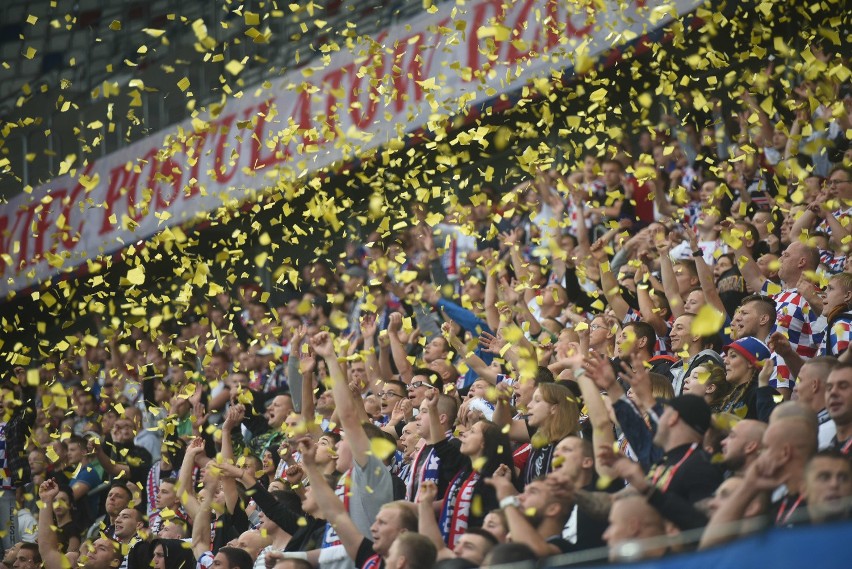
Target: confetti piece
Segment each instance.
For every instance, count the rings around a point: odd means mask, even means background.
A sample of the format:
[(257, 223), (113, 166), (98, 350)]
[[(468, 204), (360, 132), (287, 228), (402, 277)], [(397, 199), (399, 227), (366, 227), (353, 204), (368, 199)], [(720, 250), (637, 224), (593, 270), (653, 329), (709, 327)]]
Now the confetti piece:
[(370, 440), (371, 453), (378, 458), (383, 461), (392, 455), (396, 450), (396, 445), (395, 445), (386, 439), (377, 437)]

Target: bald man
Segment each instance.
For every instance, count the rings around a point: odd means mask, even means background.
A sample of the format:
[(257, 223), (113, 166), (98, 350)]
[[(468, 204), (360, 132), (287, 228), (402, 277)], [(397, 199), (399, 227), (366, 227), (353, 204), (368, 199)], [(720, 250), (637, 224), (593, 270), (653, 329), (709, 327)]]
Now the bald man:
[(732, 428), (729, 435), (721, 442), (724, 465), (729, 471), (735, 474), (741, 474), (758, 458), (761, 447), (762, 439), (767, 427), (766, 422), (750, 419), (744, 419), (736, 423)]
[(663, 518), (659, 514), (642, 496), (635, 494), (625, 494), (617, 497), (612, 506), (609, 516), (609, 526), (602, 536), (609, 546), (609, 558), (611, 562), (632, 561), (661, 557), (667, 549), (665, 545), (651, 545), (639, 548), (634, 552), (625, 550), (623, 546), (633, 541), (654, 538), (660, 538), (666, 535)]
[(816, 415), (813, 411), (795, 403), (778, 406), (770, 419), (770, 423), (763, 437), (761, 454), (746, 471), (744, 482), (734, 493), (729, 501), (719, 507), (711, 520), (714, 525), (731, 524), (743, 519), (748, 505), (762, 492), (778, 491), (783, 486), (787, 493), (769, 506), (769, 518), (778, 526), (790, 526), (801, 514), (796, 510), (803, 509), (805, 466), (817, 449), (817, 436)]

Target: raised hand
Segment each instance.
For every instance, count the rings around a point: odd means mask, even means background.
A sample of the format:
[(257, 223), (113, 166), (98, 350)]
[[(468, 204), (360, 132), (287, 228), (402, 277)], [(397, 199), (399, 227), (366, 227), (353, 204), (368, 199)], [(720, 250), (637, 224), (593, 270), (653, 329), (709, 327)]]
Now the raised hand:
[(310, 343), (315, 353), (326, 359), (335, 358), (336, 356), (332, 340), (330, 334), (327, 332), (319, 332), (312, 337)]
[(616, 380), (615, 373), (608, 361), (595, 353), (591, 353), (584, 359), (583, 368), (599, 389), (609, 391), (614, 385)]
[(310, 437), (303, 437), (298, 440), (298, 448), (301, 455), (303, 464), (308, 468), (316, 466), (316, 459), (317, 445)]
[(769, 347), (771, 351), (775, 352), (784, 358), (794, 353), (794, 350), (787, 336), (780, 332), (773, 332), (769, 339)]
[(226, 414), (224, 423), (223, 425), (224, 429), (229, 431), (235, 427), (241, 424), (245, 416), (245, 407), (240, 404), (238, 405), (231, 405)]
[(200, 454), (204, 453), (204, 439), (200, 437), (195, 437), (190, 443), (185, 451), (185, 455), (190, 457), (194, 460)]
[(370, 342), (374, 338), (377, 330), (377, 324), (376, 315), (372, 313), (362, 315), (360, 324), (362, 337), (367, 341), (368, 338)]
[(316, 359), (312, 351), (308, 349), (308, 350), (299, 350), (299, 369), (301, 374), (305, 376), (314, 372), (317, 364)]
[(48, 479), (39, 486), (39, 498), (46, 503), (52, 503), (55, 499), (59, 492), (59, 487), (54, 479)]
[(479, 338), (480, 344), (487, 351), (500, 356), (501, 349), (508, 343), (503, 339), (486, 332), (482, 332)]
[(285, 477), (291, 486), (296, 486), (301, 484), (305, 477), (304, 469), (300, 465), (296, 464), (289, 467), (285, 470)]
[(406, 399), (402, 399), (395, 404), (390, 417), (390, 423), (397, 424), (404, 420), (413, 416), (411, 400)]
[(294, 328), (291, 336), (290, 343), (291, 349), (297, 349), (298, 347), (305, 338), (307, 334), (307, 325), (302, 325)]
[(438, 488), (434, 482), (430, 480), (425, 480), (420, 484), (416, 499), (418, 504), (425, 504), (431, 507), (432, 503), (436, 500)]
[(389, 315), (387, 331), (390, 333), (397, 334), (401, 331), (402, 327), (402, 315), (398, 312), (394, 312)]
[(511, 476), (511, 472), (505, 464), (499, 467), (490, 478), (486, 478), (484, 482), (495, 489), (498, 500), (502, 500), (505, 498), (512, 496), (517, 495), (517, 491), (512, 483)]

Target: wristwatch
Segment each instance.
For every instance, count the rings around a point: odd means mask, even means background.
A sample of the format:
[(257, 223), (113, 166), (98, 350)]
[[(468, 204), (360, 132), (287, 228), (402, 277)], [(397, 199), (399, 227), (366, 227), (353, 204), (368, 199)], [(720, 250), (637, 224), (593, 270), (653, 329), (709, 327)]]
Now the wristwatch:
[(520, 508), (520, 501), (517, 495), (512, 495), (514, 496), (509, 496), (500, 500), (499, 505), (501, 510), (511, 507)]

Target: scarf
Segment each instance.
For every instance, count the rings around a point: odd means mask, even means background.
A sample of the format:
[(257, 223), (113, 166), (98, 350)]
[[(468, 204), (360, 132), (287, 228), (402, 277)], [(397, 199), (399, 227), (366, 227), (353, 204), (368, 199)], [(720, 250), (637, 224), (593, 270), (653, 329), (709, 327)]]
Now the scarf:
[(157, 461), (149, 471), (146, 484), (147, 504), (147, 514), (149, 518), (154, 511), (156, 503), (156, 496), (159, 489), (160, 481), (160, 470), (161, 462)]
[(374, 554), (365, 561), (361, 568), (362, 569), (379, 569), (382, 565), (382, 558), (378, 554)]
[(455, 549), (457, 538), (466, 532), (468, 526), (475, 489), (481, 475), (475, 470), (467, 474), (462, 469), (452, 481), (443, 500), (439, 524), (443, 538), (450, 550)]
[[(352, 469), (348, 469), (341, 477), (335, 490), (335, 494), (342, 500), (346, 512), (349, 512), (350, 507), (351, 483), (351, 479)], [(342, 544), (335, 530), (330, 523), (327, 523), (320, 548), (326, 548)]]
[(549, 473), (552, 468), (553, 453), (556, 445), (552, 442), (540, 448), (536, 448), (532, 445), (531, 453), (524, 469), (523, 476), (523, 480), (525, 485), (536, 479)]
[[(440, 461), (433, 448), (429, 448), (427, 454), (422, 456), (428, 445), (424, 445), (417, 453), (412, 462), (411, 470), (412, 470), (406, 489), (406, 500), (413, 502), (419, 489), (420, 484), (427, 480), (438, 484), (439, 480), (439, 469)], [(423, 459), (421, 463), (421, 456)]]

